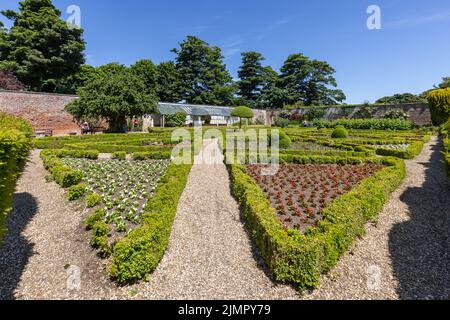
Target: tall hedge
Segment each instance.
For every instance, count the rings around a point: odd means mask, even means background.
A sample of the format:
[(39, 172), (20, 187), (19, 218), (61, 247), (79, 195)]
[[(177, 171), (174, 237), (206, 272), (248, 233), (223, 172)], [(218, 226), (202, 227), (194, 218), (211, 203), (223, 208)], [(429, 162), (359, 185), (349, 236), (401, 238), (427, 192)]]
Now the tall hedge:
[(31, 125), (26, 120), (0, 113), (0, 243), (6, 230), (6, 217), (12, 208), (13, 193), (14, 193), (16, 181), (22, 169), (31, 146), (31, 141), (33, 133)]
[(444, 89), (440, 89), (429, 92), (427, 97), (430, 107), (430, 112), (431, 110), (433, 124), (438, 126), (443, 124), (450, 120), (450, 88), (446, 88)]

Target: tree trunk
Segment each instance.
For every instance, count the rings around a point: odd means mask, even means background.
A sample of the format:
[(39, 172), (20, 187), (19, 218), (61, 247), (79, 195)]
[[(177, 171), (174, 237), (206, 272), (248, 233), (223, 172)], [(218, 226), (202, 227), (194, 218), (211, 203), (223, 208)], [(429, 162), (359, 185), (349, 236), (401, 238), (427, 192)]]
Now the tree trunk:
[(127, 131), (127, 126), (125, 116), (119, 115), (118, 115), (113, 118), (110, 119), (109, 124), (109, 130), (114, 133), (126, 133)]

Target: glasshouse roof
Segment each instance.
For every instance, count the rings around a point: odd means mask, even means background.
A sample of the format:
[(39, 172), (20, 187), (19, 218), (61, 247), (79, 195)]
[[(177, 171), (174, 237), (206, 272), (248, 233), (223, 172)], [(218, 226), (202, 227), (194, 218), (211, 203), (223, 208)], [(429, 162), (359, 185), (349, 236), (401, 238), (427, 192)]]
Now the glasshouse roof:
[(158, 108), (159, 112), (163, 115), (169, 115), (178, 113), (182, 112), (194, 116), (219, 116), (230, 117), (232, 112), (234, 108), (230, 107), (213, 106), (203, 105), (182, 104), (174, 103), (159, 103)]

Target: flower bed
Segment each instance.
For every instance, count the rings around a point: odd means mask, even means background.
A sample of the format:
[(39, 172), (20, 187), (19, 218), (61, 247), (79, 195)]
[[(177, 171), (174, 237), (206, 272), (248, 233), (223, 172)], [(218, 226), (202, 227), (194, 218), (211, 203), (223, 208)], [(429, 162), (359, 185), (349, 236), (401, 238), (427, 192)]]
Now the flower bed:
[(272, 176), (265, 176), (261, 175), (264, 165), (247, 165), (247, 173), (255, 180), (271, 203), (283, 225), (284, 229), (296, 229), (303, 233), (311, 226), (317, 226), (317, 224), (322, 218), (322, 211), (330, 202), (349, 191), (367, 177), (372, 176), (377, 172), (383, 168), (383, 164), (341, 165), (330, 164), (328, 165), (316, 165), (312, 164), (308, 165), (287, 164), (281, 166), (276, 175)]
[(348, 192), (328, 204), (322, 211), (322, 219), (318, 222), (316, 227), (310, 228), (304, 233), (294, 229), (285, 229), (275, 210), (255, 180), (247, 174), (245, 166), (239, 165), (229, 165), (232, 178), (232, 190), (240, 204), (250, 232), (259, 248), (264, 259), (278, 281), (294, 283), (302, 287), (314, 287), (318, 285), (321, 274), (327, 272), (336, 264), (338, 259), (349, 247), (357, 237), (363, 235), (366, 221), (375, 219), (392, 192), (399, 186), (406, 174), (404, 160), (392, 158), (368, 158), (364, 160), (360, 158), (310, 157), (290, 157), (291, 162), (301, 163), (342, 164), (360, 165), (364, 163), (385, 166), (382, 170), (378, 171)]

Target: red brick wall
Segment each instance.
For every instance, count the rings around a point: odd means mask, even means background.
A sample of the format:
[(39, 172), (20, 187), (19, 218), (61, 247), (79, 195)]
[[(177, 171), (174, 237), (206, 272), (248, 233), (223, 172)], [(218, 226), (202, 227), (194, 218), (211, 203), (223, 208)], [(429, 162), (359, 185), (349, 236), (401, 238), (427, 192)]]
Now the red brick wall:
[(72, 116), (64, 111), (64, 107), (76, 98), (76, 96), (51, 94), (41, 94), (7, 91), (0, 91), (0, 111), (10, 114), (22, 117), (30, 121), (35, 129), (53, 129), (55, 135), (67, 134), (73, 132), (79, 132), (80, 128), (73, 120)]

